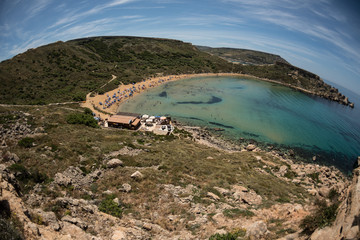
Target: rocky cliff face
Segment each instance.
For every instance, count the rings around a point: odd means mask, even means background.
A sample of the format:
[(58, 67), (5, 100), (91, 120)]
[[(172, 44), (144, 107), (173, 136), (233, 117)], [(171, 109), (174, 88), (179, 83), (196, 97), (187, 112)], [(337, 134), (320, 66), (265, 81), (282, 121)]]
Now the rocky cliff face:
[[(345, 201), (342, 202), (338, 210), (338, 213), (335, 221), (333, 225), (316, 231), (311, 235), (311, 240), (327, 240), (331, 239), (352, 240), (360, 239), (360, 167), (357, 167), (353, 172), (354, 176), (351, 184), (348, 189), (347, 195)], [(360, 156), (358, 159), (358, 165), (360, 162)]]

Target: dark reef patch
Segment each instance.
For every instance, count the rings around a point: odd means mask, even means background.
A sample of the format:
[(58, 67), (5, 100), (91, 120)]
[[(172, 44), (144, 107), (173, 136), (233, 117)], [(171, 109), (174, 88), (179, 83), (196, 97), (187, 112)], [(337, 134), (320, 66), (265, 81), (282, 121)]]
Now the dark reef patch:
[(168, 92), (164, 91), (162, 92), (157, 96), (167, 98), (167, 93)]
[(209, 101), (205, 102), (201, 101), (189, 101), (177, 102), (177, 104), (214, 104), (222, 101), (222, 99), (214, 96), (212, 96), (212, 97)]
[(234, 127), (228, 125), (224, 125), (216, 122), (209, 122), (210, 124), (215, 125), (221, 127), (227, 128), (230, 129), (234, 129)]

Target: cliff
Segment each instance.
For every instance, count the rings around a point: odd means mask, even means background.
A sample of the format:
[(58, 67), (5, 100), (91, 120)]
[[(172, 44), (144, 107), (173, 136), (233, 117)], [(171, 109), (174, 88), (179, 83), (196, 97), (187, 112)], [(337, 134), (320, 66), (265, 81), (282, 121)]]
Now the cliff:
[(358, 167), (353, 172), (353, 179), (351, 184), (349, 187), (344, 201), (340, 204), (336, 218), (336, 219), (332, 226), (326, 227), (322, 229), (319, 229), (311, 235), (311, 240), (330, 240), (328, 239), (355, 240), (360, 239), (360, 156), (358, 159)]

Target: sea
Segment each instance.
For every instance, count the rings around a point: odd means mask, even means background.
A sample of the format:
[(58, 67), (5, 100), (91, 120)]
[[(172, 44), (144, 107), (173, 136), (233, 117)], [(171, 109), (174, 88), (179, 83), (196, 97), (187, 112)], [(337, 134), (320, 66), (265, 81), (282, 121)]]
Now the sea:
[(240, 142), (248, 140), (264, 146), (271, 146), (284, 151), (292, 149), (302, 161), (314, 162), (312, 157), (316, 156), (316, 162), (327, 165), (333, 165), (346, 173), (350, 173), (360, 153), (360, 96), (346, 89), (339, 89), (343, 94), (349, 97), (349, 100), (355, 103), (355, 109), (318, 97), (309, 95), (284, 86), (268, 82), (240, 77), (215, 76), (213, 77), (197, 77), (170, 82), (148, 90), (142, 94), (137, 95), (121, 105), (118, 110), (122, 112), (132, 112), (160, 116), (170, 116), (177, 121), (187, 125), (196, 126), (217, 130), (223, 137), (235, 142)]

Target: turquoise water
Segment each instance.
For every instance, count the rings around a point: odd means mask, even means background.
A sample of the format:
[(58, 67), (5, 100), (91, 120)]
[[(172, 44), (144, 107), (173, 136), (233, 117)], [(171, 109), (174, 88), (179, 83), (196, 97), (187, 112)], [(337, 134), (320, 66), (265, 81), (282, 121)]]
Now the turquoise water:
[(230, 77), (202, 77), (170, 82), (148, 91), (131, 99), (120, 107), (118, 111), (134, 112), (155, 115), (169, 115), (182, 123), (212, 128), (221, 128), (225, 130), (221, 132), (225, 137), (235, 140), (242, 138), (251, 139), (264, 144), (273, 144), (287, 148), (293, 148), (308, 158), (316, 154), (321, 161), (334, 165), (346, 171), (350, 170), (360, 151), (360, 127), (358, 121), (360, 117), (359, 111), (319, 98), (309, 96), (286, 87), (261, 81)]

